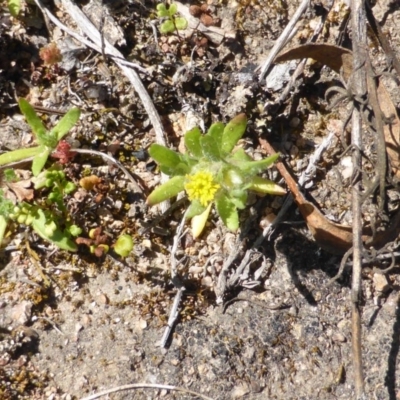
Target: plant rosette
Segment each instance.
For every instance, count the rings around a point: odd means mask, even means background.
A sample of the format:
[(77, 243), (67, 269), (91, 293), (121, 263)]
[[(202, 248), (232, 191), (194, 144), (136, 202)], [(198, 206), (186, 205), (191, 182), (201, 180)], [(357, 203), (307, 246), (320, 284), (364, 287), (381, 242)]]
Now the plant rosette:
[(197, 127), (187, 132), (184, 137), (187, 154), (182, 154), (157, 144), (150, 145), (149, 154), (159, 165), (161, 172), (171, 176), (170, 180), (155, 189), (149, 196), (146, 202), (150, 205), (154, 205), (171, 198), (185, 190), (191, 203), (185, 214), (186, 218), (192, 219), (192, 233), (195, 238), (199, 237), (204, 228), (213, 204), (218, 214), (229, 230), (236, 231), (239, 227), (239, 218), (238, 211), (246, 207), (249, 190), (261, 194), (283, 195), (287, 192), (281, 187), (273, 182), (260, 176), (263, 171), (274, 163), (279, 156), (279, 153), (261, 160), (255, 161), (241, 148), (234, 148), (246, 130), (247, 120), (245, 114), (240, 114), (234, 118), (226, 125), (220, 122), (213, 124), (204, 136)]

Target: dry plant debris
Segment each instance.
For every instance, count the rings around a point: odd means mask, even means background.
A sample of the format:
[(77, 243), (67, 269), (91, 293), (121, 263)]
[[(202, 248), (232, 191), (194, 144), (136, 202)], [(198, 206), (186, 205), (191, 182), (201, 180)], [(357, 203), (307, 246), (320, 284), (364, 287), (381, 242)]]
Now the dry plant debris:
[[(32, 147), (34, 139), (18, 108), (18, 99), (27, 98), (46, 127), (53, 127), (70, 108), (79, 107), (82, 117), (46, 165), (61, 162), (66, 177), (78, 188), (64, 203), (72, 220), (82, 228), (77, 253), (63, 252), (17, 224), (9, 224), (0, 257), (0, 397), (6, 399), (58, 399), (89, 398), (113, 389), (112, 398), (189, 398), (189, 393), (215, 399), (306, 399), (395, 398), (400, 394), (398, 362), (399, 212), (400, 97), (399, 90), (400, 9), (395, 1), (384, 0), (360, 13), (367, 28), (363, 46), (350, 45), (356, 36), (349, 2), (248, 0), (175, 3), (178, 16), (187, 20), (187, 28), (176, 33), (161, 34), (156, 3), (100, 0), (24, 2), (18, 16), (11, 16), (4, 4), (0, 16), (0, 152)], [(185, 133), (197, 126), (204, 130), (216, 122), (226, 123), (241, 112), (249, 119), (248, 129), (238, 144), (256, 161), (276, 151), (282, 154), (277, 168), (268, 169), (263, 177), (289, 189), (294, 201), (273, 196), (247, 198), (247, 207), (239, 213), (240, 232), (229, 232), (213, 211), (200, 238), (195, 240), (181, 219), (188, 204), (184, 198), (156, 209), (146, 207), (146, 198), (164, 179), (147, 151), (154, 142), (181, 152)], [(20, 180), (9, 182), (1, 169), (1, 186), (15, 202), (37, 200), (38, 193), (31, 183), (29, 160), (11, 166)], [(112, 245), (125, 234), (132, 238), (133, 250), (125, 259), (114, 253)], [(359, 143), (354, 142), (353, 116), (359, 114)], [(356, 91), (363, 73), (366, 90)], [(365, 3), (352, 0), (353, 10)], [(348, 267), (359, 263), (352, 276)]]

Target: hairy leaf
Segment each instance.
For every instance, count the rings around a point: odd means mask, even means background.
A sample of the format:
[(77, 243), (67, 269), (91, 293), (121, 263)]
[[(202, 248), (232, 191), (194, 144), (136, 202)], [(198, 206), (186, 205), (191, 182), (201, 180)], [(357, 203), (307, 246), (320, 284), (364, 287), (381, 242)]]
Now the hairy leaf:
[(185, 145), (187, 149), (191, 154), (192, 155), (197, 158), (201, 158), (203, 154), (202, 149), (200, 144), (200, 140), (202, 136), (200, 129), (196, 127), (186, 132), (186, 133), (184, 137)]
[(184, 186), (185, 178), (184, 176), (175, 176), (157, 188), (148, 196), (147, 200), (147, 204), (154, 205), (171, 198), (175, 196), (179, 193), (184, 190)]
[(252, 190), (261, 193), (275, 195), (285, 195), (287, 191), (272, 181), (257, 176), (252, 179), (248, 188), (250, 190)]
[(57, 141), (56, 146), (59, 140), (60, 141), (79, 120), (81, 111), (77, 108), (73, 108), (68, 111), (52, 130), (50, 131), (50, 135), (52, 136), (54, 135), (57, 139)]
[(190, 204), (188, 208), (185, 213), (185, 217), (186, 219), (190, 219), (197, 215), (198, 215), (204, 212), (206, 208), (206, 207), (201, 204), (198, 200), (193, 200)]
[(19, 106), (21, 111), (24, 115), (35, 136), (38, 143), (43, 144), (41, 141), (46, 134), (46, 130), (41, 120), (36, 113), (34, 109), (29, 103), (28, 101), (23, 98), (19, 98)]
[(40, 153), (34, 156), (34, 158), (32, 164), (32, 172), (34, 176), (38, 176), (39, 174), (42, 170), (46, 163), (49, 156), (51, 152), (51, 148), (45, 146), (41, 146)]
[(219, 149), (221, 149), (222, 139), (223, 133), (225, 126), (223, 123), (219, 122), (212, 124), (208, 131), (206, 135), (209, 136), (213, 137), (217, 144)]
[(35, 147), (19, 149), (4, 153), (0, 155), (0, 165), (3, 165), (22, 160), (29, 158), (38, 154), (42, 150), (43, 146), (37, 146)]
[(201, 136), (200, 143), (202, 149), (203, 155), (211, 161), (220, 161), (221, 159), (221, 155), (219, 147), (216, 141), (213, 137), (207, 135), (202, 137)]
[(173, 168), (177, 166), (182, 160), (181, 155), (175, 151), (169, 149), (164, 146), (157, 144), (152, 144), (149, 149), (149, 154), (159, 165), (168, 167)]
[(232, 202), (227, 196), (223, 195), (216, 199), (216, 205), (217, 211), (222, 220), (229, 230), (233, 231), (237, 231), (239, 227), (239, 218), (237, 210), (235, 206)]
[(228, 154), (231, 152), (237, 143), (243, 135), (246, 129), (247, 123), (247, 119), (246, 114), (242, 113), (232, 119), (226, 126), (222, 134), (221, 149), (223, 153)]
[(235, 163), (239, 168), (242, 171), (249, 174), (250, 175), (255, 175), (263, 171), (273, 164), (279, 157), (280, 153), (277, 153), (273, 155), (261, 160), (255, 161), (242, 162), (242, 161)]

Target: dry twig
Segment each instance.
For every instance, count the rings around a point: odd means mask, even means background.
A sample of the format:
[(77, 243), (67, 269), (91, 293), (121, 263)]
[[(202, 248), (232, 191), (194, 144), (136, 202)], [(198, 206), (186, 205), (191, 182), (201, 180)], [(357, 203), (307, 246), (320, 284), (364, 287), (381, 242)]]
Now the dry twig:
[(170, 335), (173, 327), (179, 315), (178, 309), (184, 291), (186, 290), (178, 274), (177, 267), (179, 263), (176, 259), (176, 253), (181, 239), (185, 232), (183, 232), (184, 225), (186, 221), (186, 212), (182, 218), (181, 222), (178, 227), (177, 231), (174, 237), (173, 245), (171, 251), (171, 280), (174, 285), (178, 290), (177, 294), (176, 294), (164, 334), (161, 341), (161, 346), (163, 349), (166, 345)]
[(140, 383), (138, 384), (130, 384), (117, 387), (110, 389), (105, 390), (96, 394), (91, 395), (79, 400), (94, 400), (99, 398), (110, 394), (128, 390), (145, 388), (160, 389), (178, 391), (196, 396), (203, 399), (208, 400), (214, 400), (209, 397), (193, 391), (183, 388), (171, 385), (170, 385)]
[[(361, 208), (360, 191), (361, 187), (360, 176), (356, 176), (353, 180), (352, 194), (353, 236), (353, 261), (351, 298), (352, 304), (352, 351), (354, 371), (354, 378), (356, 395), (357, 399), (361, 399), (364, 393), (364, 386), (362, 362), (361, 339), (361, 317), (360, 313), (361, 287), (362, 252), (363, 250)], [(363, 98), (367, 92), (367, 79), (365, 66), (367, 61), (368, 54), (366, 24), (365, 1), (361, 0), (351, 0), (351, 7), (352, 36), (353, 52), (353, 82), (352, 89), (355, 98)], [(352, 119), (352, 130), (351, 141), (353, 148), (352, 164), (355, 171), (361, 171), (362, 125), (362, 113), (365, 105), (355, 102)]]
[(261, 68), (260, 77), (260, 82), (264, 79), (267, 72), (276, 56), (288, 42), (295, 32), (295, 27), (302, 14), (304, 13), (309, 6), (311, 0), (303, 0), (290, 21), (277, 40), (274, 46), (271, 50), (266, 60)]

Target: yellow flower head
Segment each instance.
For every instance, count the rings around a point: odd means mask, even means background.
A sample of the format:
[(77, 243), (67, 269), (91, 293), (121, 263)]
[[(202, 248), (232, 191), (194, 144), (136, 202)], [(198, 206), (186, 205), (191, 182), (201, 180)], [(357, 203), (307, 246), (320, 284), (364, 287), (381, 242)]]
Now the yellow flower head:
[(186, 182), (184, 186), (190, 200), (198, 200), (205, 208), (214, 198), (215, 194), (220, 187), (220, 185), (214, 182), (213, 176), (210, 172), (206, 171), (200, 171), (194, 174), (186, 176)]

